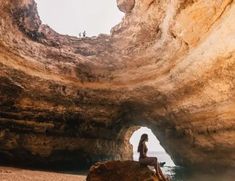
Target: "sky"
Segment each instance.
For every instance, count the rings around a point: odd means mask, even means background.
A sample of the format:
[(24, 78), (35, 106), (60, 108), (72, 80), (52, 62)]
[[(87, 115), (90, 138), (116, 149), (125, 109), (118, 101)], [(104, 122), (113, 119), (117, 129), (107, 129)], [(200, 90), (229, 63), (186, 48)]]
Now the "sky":
[(133, 146), (133, 148), (136, 152), (138, 145), (139, 141), (142, 134), (147, 133), (148, 135), (148, 142), (146, 142), (147, 148), (148, 146), (148, 151), (163, 151), (161, 152), (165, 151), (154, 134), (152, 133), (151, 129), (150, 129), (146, 127), (143, 127), (138, 130), (134, 132), (130, 139), (130, 142)]
[(175, 166), (174, 162), (173, 161), (170, 156), (166, 153), (165, 149), (161, 146), (158, 140), (151, 130), (152, 129), (150, 129), (146, 127), (141, 127), (141, 128), (134, 132), (131, 137), (130, 140), (130, 142), (133, 146), (133, 150), (134, 156), (133, 154), (133, 159), (137, 161), (140, 153), (136, 154), (135, 153), (137, 150), (138, 145), (141, 135), (145, 133), (148, 134), (148, 142), (146, 142), (146, 144), (148, 148), (147, 156), (151, 156), (157, 157), (160, 162), (166, 162), (166, 166)]
[(37, 4), (39, 15), (43, 23), (48, 25), (52, 28), (59, 33), (71, 35), (75, 36), (79, 36), (79, 32), (87, 31), (87, 36), (96, 36), (101, 33), (109, 34), (112, 27), (113, 27), (119, 23), (124, 15), (118, 8), (115, 0), (35, 0)]

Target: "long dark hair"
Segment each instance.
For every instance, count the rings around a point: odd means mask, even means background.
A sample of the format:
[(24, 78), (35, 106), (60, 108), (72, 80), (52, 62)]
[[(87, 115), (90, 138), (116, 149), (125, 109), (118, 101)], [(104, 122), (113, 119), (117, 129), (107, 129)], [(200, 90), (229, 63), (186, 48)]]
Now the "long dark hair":
[(148, 136), (147, 134), (142, 134), (139, 142), (138, 149), (137, 151), (140, 152), (141, 151), (141, 147), (143, 143), (143, 142), (147, 140)]

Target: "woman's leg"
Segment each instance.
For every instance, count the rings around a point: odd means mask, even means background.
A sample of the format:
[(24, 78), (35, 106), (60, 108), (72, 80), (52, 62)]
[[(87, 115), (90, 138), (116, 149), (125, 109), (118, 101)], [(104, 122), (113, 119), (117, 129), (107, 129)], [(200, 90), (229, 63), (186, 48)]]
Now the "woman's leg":
[(160, 179), (160, 180), (164, 181), (168, 181), (167, 180), (162, 172), (162, 171), (159, 164), (158, 163), (154, 166), (157, 174)]
[(154, 167), (156, 171), (156, 173), (160, 179), (162, 181), (167, 181), (167, 180), (164, 175), (161, 169), (157, 159), (158, 158), (154, 157), (152, 159), (154, 162)]
[(154, 167), (156, 171), (157, 176), (161, 179), (160, 180), (164, 181), (168, 181), (167, 180), (163, 174), (161, 170), (160, 166), (156, 157), (147, 157), (142, 159), (141, 158), (140, 163), (147, 165), (154, 166)]

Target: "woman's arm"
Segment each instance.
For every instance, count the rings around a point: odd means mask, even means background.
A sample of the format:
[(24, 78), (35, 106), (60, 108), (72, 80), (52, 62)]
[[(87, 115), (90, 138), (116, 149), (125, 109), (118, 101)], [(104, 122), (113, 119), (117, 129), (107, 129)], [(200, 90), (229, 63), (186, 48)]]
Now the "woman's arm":
[(143, 156), (146, 157), (147, 157), (146, 152), (147, 154), (147, 147), (145, 143), (143, 143), (142, 150)]

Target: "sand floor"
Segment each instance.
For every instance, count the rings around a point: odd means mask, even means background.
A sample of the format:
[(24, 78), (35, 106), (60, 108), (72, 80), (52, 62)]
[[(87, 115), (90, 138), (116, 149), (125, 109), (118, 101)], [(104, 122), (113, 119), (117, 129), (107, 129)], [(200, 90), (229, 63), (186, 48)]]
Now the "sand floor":
[(86, 180), (86, 176), (82, 175), (76, 175), (59, 173), (53, 172), (39, 171), (35, 171), (23, 169), (14, 168), (6, 167), (0, 167), (0, 181), (84, 181)]

